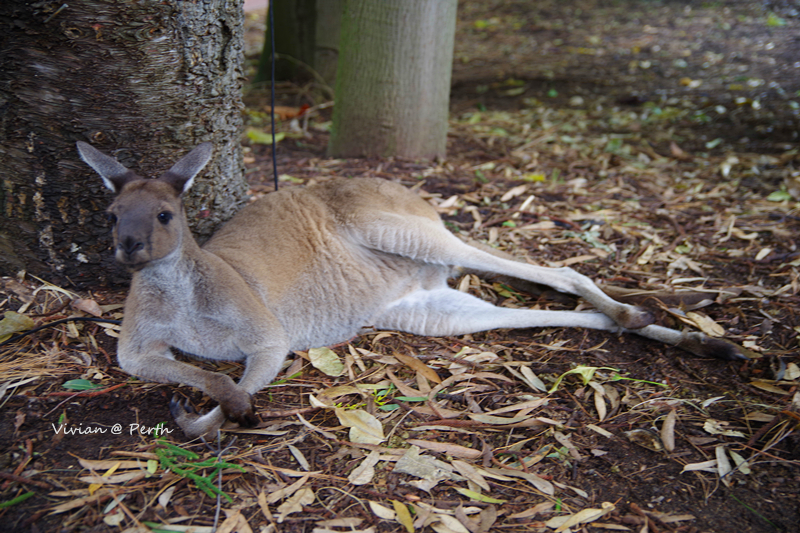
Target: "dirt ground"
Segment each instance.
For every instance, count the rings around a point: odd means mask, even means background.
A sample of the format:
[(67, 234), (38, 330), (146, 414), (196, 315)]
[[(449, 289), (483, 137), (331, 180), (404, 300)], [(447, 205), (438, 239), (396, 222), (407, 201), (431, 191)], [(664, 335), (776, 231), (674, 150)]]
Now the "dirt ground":
[[(184, 441), (168, 410), (168, 401), (176, 391), (204, 410), (212, 404), (196, 390), (137, 381), (116, 368), (114, 327), (94, 323), (60, 326), (0, 347), (0, 467), (2, 490), (0, 509), (0, 531), (136, 531), (135, 527), (211, 528), (218, 505), (205, 483), (186, 473), (191, 463), (218, 457), (228, 463), (222, 471), (221, 531), (288, 531), (557, 531), (559, 517), (574, 517), (570, 531), (739, 532), (794, 532), (800, 523), (800, 377), (798, 345), (800, 299), (798, 114), (800, 67), (798, 6), (790, 2), (596, 1), (467, 1), (460, 4), (454, 64), (448, 156), (445, 161), (335, 160), (324, 157), (331, 115), (319, 86), (280, 84), (280, 105), (311, 108), (305, 115), (280, 122), (277, 150), (281, 187), (298, 187), (334, 176), (379, 176), (412, 186), (439, 209), (450, 230), (539, 264), (572, 267), (605, 285), (659, 292), (661, 299), (644, 298), (662, 325), (708, 331), (747, 348), (754, 358), (735, 362), (700, 358), (637, 336), (570, 329), (494, 331), (455, 338), (429, 338), (376, 331), (334, 348), (346, 371), (335, 378), (308, 364), (309, 354), (293, 354), (276, 384), (255, 397), (264, 422), (257, 433), (224, 433), (223, 451)], [(99, 290), (78, 295), (34, 280), (4, 281), (0, 311), (24, 309), (38, 324), (78, 313), (74, 297), (97, 301), (105, 318), (119, 318), (124, 291)], [(560, 309), (582, 304), (561, 295), (469, 276), (454, 283), (500, 306)], [(246, 141), (246, 162), (254, 196), (271, 192), (270, 146)], [(377, 420), (385, 439), (378, 444), (354, 443), (342, 413), (365, 412)], [(249, 128), (263, 128), (267, 99), (254, 87), (247, 94)], [(83, 392), (68, 391), (63, 383), (81, 378), (101, 387)], [(421, 458), (415, 475), (402, 468), (416, 445)], [(256, 13), (249, 21), (253, 43), (264, 28)], [(151, 431), (162, 421), (171, 432), (161, 441)], [(211, 460), (197, 471), (218, 483)], [(213, 367), (238, 376), (237, 364)], [(328, 407), (312, 408), (310, 394)], [(682, 303), (662, 295), (682, 294)]]

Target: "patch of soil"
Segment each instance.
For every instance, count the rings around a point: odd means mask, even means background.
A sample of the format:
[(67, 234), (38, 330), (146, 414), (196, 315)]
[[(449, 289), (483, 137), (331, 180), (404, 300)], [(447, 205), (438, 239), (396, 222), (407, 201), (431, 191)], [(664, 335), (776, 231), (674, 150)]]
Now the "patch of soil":
[(687, 111), (674, 123), (676, 137), (686, 139), (685, 149), (702, 151), (705, 143), (717, 138), (724, 140), (716, 150), (779, 152), (798, 142), (798, 107), (800, 84), (800, 55), (797, 51), (796, 10), (747, 1), (712, 3), (698, 1), (538, 2), (517, 1), (465, 2), (460, 6), (459, 37), (456, 43), (453, 77), (453, 111), (457, 113), (478, 106), (494, 109), (518, 109), (543, 103), (549, 107), (571, 106), (589, 111), (604, 107), (621, 107), (635, 112), (645, 106), (660, 109), (672, 108)]

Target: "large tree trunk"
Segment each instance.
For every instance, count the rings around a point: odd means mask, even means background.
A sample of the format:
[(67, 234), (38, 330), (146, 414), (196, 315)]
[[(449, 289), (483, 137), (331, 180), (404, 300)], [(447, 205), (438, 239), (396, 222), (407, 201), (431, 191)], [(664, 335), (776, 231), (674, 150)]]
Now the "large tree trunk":
[(74, 143), (78, 140), (89, 142), (145, 176), (156, 176), (202, 140), (215, 142), (215, 157), (187, 199), (189, 220), (201, 236), (207, 236), (242, 204), (246, 191), (240, 145), (243, 29), (243, 0), (205, 0), (201, 2), (86, 0), (79, 2), (33, 2), (22, 0), (2, 0), (0, 7), (0, 219), (0, 273), (12, 274), (22, 270), (52, 279), (68, 279), (76, 283), (124, 280), (123, 271), (111, 265), (110, 232), (104, 211), (112, 198), (93, 171), (79, 160)]
[(340, 52), (336, 82), (333, 127), (329, 145), (329, 154), (335, 157), (376, 156), (436, 157), (445, 155), (450, 83), (455, 29), (457, 0), (347, 0), (342, 22)]

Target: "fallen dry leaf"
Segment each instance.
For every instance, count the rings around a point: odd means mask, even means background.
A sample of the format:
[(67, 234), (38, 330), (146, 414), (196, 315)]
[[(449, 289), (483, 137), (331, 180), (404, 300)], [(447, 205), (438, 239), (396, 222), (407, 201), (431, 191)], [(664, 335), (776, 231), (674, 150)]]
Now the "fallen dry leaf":
[(480, 457), (482, 453), (481, 451), (454, 444), (444, 443), (433, 441), (428, 441), (416, 439), (408, 439), (407, 443), (426, 449), (440, 453), (444, 453), (456, 457), (463, 459), (476, 459)]
[(278, 514), (277, 521), (278, 523), (282, 523), (290, 513), (291, 514), (303, 511), (303, 506), (308, 505), (314, 502), (315, 498), (314, 492), (309, 488), (301, 488), (276, 509)]

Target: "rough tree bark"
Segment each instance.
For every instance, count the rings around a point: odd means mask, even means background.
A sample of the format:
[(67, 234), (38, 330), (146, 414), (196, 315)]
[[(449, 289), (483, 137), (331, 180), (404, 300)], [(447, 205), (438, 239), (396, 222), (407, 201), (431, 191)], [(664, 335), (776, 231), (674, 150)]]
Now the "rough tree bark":
[(335, 157), (374, 156), (436, 157), (445, 155), (450, 84), (456, 16), (457, 0), (347, 0), (342, 20), (340, 50), (336, 83), (332, 133), (329, 142), (329, 154)]
[(80, 2), (3, 0), (0, 10), (0, 274), (14, 274), (22, 269), (49, 279), (69, 279), (75, 283), (123, 280), (125, 274), (113, 264), (108, 223), (104, 211), (111, 198), (98, 177), (78, 158), (74, 141), (83, 140), (118, 158), (125, 165), (148, 177), (165, 170), (180, 156), (200, 142), (210, 140), (215, 144), (215, 157), (188, 197), (188, 215), (199, 235), (208, 236), (221, 221), (227, 220), (244, 200), (246, 193), (240, 144), (243, 29), (243, 0), (206, 0), (202, 2), (121, 2), (114, 0), (85, 0)]

